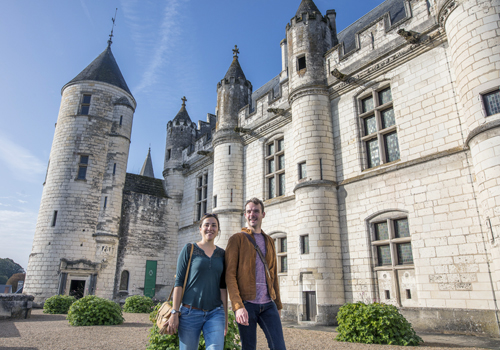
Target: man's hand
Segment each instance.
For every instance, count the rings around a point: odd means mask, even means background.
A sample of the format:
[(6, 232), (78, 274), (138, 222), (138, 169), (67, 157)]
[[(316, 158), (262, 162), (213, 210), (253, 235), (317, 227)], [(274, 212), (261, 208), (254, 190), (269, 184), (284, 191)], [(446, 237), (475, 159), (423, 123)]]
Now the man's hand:
[(237, 310), (236, 310), (235, 314), (237, 323), (238, 323), (242, 325), (247, 326), (249, 325), (248, 318), (248, 314), (247, 310), (244, 307)]

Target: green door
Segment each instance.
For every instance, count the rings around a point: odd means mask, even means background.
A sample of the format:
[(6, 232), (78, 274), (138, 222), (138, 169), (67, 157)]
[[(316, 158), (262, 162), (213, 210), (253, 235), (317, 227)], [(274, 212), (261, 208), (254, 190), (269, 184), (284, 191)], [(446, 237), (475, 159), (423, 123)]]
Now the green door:
[(144, 288), (144, 295), (152, 298), (153, 297), (155, 296), (156, 276), (157, 266), (157, 261), (146, 260), (146, 270)]

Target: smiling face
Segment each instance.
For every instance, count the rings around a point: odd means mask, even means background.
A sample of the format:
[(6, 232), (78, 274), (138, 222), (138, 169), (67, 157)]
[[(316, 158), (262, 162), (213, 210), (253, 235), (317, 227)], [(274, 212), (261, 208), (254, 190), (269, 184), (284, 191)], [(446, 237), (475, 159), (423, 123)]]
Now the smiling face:
[(199, 230), (201, 235), (202, 241), (204, 243), (213, 241), (217, 236), (219, 229), (218, 222), (216, 218), (212, 217), (208, 217), (203, 220), (201, 225), (200, 226)]
[(261, 228), (262, 220), (265, 216), (265, 212), (263, 212), (260, 204), (256, 204), (250, 201), (245, 208), (245, 216), (247, 223), (247, 227), (253, 231), (251, 232), (257, 233), (261, 233)]

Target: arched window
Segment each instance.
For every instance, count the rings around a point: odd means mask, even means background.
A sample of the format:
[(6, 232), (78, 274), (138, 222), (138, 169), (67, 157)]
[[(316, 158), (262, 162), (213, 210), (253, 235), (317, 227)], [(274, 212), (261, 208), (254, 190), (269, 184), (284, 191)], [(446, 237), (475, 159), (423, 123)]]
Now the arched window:
[(379, 298), (381, 302), (398, 306), (412, 307), (417, 305), (416, 281), (415, 277), (411, 239), (411, 229), (407, 215), (407, 212), (399, 210), (387, 210), (376, 214), (367, 220), (368, 227), (373, 256), (373, 263), (375, 275), (377, 276)]
[(121, 276), (119, 290), (122, 291), (128, 291), (129, 276), (129, 272), (127, 270), (123, 270), (125, 271), (122, 271)]

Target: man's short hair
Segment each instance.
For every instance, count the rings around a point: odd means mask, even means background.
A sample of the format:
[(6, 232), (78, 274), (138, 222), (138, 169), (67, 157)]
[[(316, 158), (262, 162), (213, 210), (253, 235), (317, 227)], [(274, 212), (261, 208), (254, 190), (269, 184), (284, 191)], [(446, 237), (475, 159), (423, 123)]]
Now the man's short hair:
[(263, 201), (255, 197), (252, 198), (246, 201), (244, 208), (245, 211), (246, 209), (247, 204), (252, 203), (256, 205), (260, 205), (263, 213), (264, 211), (264, 206)]

